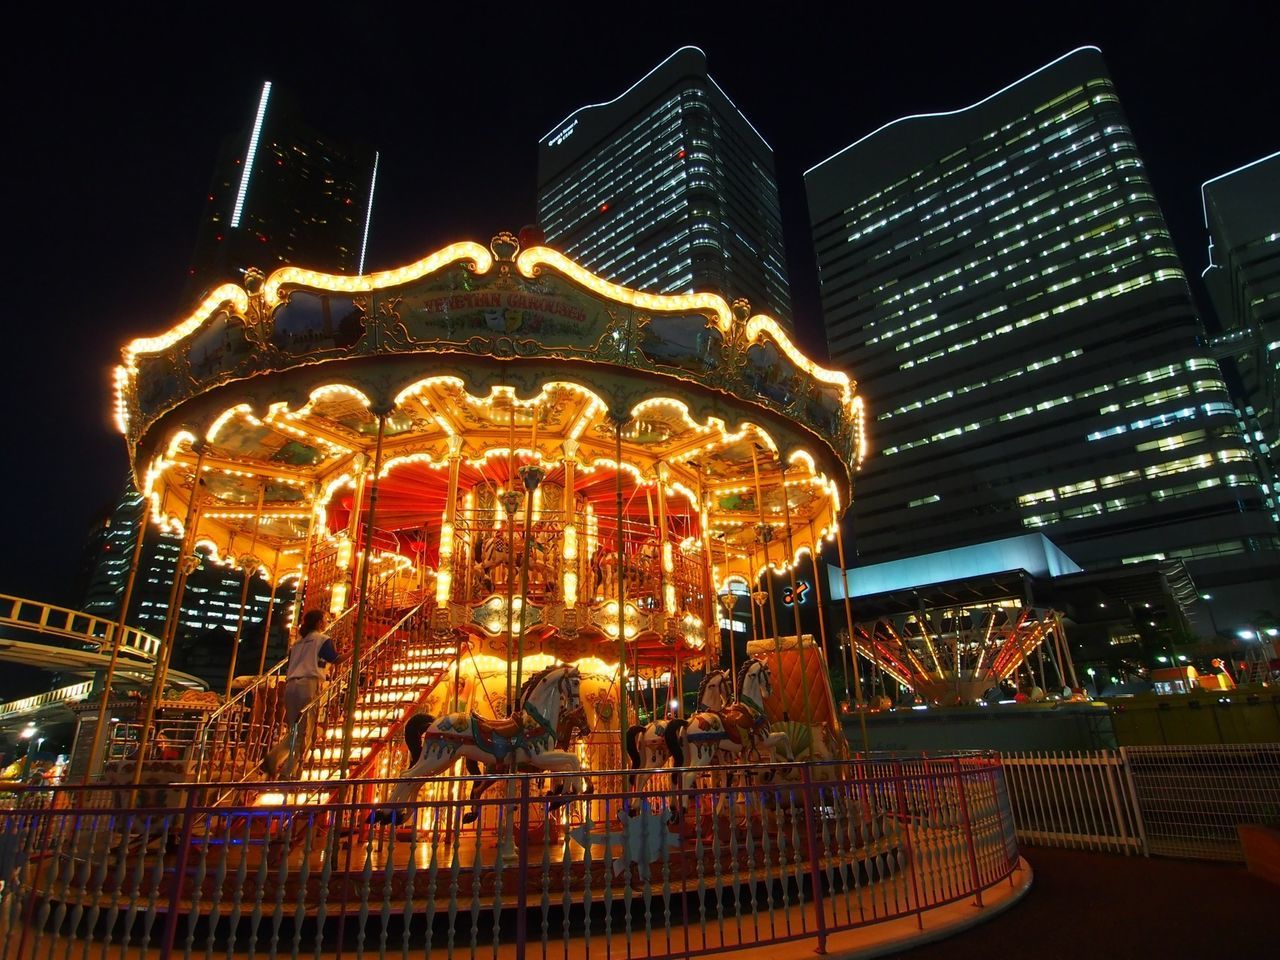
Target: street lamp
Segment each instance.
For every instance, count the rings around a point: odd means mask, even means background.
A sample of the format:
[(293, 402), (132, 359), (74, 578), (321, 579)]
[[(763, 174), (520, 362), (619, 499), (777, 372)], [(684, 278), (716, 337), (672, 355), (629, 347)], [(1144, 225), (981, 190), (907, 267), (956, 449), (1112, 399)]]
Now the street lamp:
[(1092, 681), (1095, 689), (1095, 696), (1101, 695), (1096, 677), (1096, 672), (1093, 667), (1088, 667), (1086, 672)]
[(1215, 637), (1217, 637), (1219, 632), (1211, 605), (1209, 603), (1212, 599), (1212, 595), (1208, 593), (1200, 594), (1200, 599), (1205, 602), (1206, 608), (1209, 614)]
[[(31, 754), (31, 747), (30, 740), (37, 734), (37, 729), (34, 722), (29, 722), (25, 728), (21, 732), (20, 737), (27, 741), (26, 747), (20, 779), (25, 782), (29, 773)], [(37, 742), (44, 742), (42, 738)]]

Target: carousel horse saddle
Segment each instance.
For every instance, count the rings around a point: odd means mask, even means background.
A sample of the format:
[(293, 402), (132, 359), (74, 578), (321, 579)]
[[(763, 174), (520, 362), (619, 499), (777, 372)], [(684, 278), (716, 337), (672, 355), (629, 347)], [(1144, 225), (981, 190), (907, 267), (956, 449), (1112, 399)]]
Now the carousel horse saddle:
[(477, 745), (489, 752), (497, 759), (502, 759), (510, 753), (526, 744), (527, 736), (522, 719), (513, 717), (490, 720), (477, 716), (472, 716), (472, 734)]
[(754, 739), (755, 735), (767, 731), (768, 723), (766, 718), (756, 714), (740, 703), (733, 703), (719, 713), (728, 739), (737, 745), (742, 746), (745, 740)]

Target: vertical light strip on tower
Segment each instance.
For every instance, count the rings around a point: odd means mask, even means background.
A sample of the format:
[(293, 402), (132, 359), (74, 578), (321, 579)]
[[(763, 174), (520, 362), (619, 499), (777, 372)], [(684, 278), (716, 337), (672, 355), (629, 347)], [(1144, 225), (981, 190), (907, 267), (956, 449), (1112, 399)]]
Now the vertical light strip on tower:
[(361, 244), (357, 275), (363, 275), (367, 245), (377, 174), (378, 165), (380, 154), (375, 150), (375, 155), (365, 220)]
[(243, 169), (230, 223), (231, 228), (238, 227), (241, 217), (249, 182), (272, 85), (270, 81), (265, 81), (263, 87), (246, 155)]

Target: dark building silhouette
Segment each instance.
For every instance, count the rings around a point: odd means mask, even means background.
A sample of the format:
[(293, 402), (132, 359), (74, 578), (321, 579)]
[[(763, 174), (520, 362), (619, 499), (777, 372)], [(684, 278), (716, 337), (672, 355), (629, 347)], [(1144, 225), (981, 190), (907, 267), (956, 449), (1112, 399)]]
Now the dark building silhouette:
[(1231, 376), (1228, 383), (1237, 387), (1237, 404), (1242, 425), (1265, 470), (1274, 519), (1277, 470), (1280, 466), (1280, 406), (1280, 151), (1207, 181), (1201, 188), (1206, 230), (1209, 234), (1209, 265), (1202, 274), (1211, 297), (1219, 329), (1211, 344)]
[(772, 149), (708, 73), (705, 53), (694, 47), (683, 46), (614, 100), (580, 107), (553, 128), (539, 143), (538, 214), (547, 242), (592, 271), (619, 284), (655, 293), (715, 292), (729, 299), (747, 297), (755, 311), (768, 313), (790, 327), (791, 306)]
[(1213, 595), (1218, 627), (1243, 620), (1277, 596), (1280, 541), (1217, 361), (1209, 349), (1169, 232), (1099, 51), (1082, 47), (964, 109), (894, 120), (805, 173), (830, 357), (857, 377), (869, 407), (872, 456), (860, 479), (854, 510), (859, 562), (875, 562), (1037, 530), (1048, 536), (1087, 569), (1154, 559), (1183, 560), (1200, 589)]
[(264, 83), (249, 126), (225, 140), (218, 156), (192, 261), (190, 286), (192, 296), (225, 281), (239, 282), (246, 267), (254, 266), (268, 273), (280, 265), (295, 263), (326, 272), (350, 274), (363, 272), (377, 172), (378, 153), (368, 147), (341, 144), (308, 128), (298, 117), (296, 108), (269, 81)]
[[(205, 550), (200, 567), (188, 577), (177, 632), (174, 666), (208, 680), (213, 690), (223, 689), (232, 644), (239, 621), (243, 573), (212, 560)], [(120, 500), (90, 538), (97, 551), (82, 606), (86, 612), (109, 619), (118, 619), (138, 533), (141, 514), (148, 504), (129, 482)], [(157, 636), (163, 633), (182, 537), (148, 524), (126, 623)], [(241, 634), (241, 650), (237, 673), (256, 673), (271, 588), (268, 580), (257, 574), (250, 581)], [(295, 600), (291, 581), (276, 591), (269, 654), (282, 655), (289, 608)]]

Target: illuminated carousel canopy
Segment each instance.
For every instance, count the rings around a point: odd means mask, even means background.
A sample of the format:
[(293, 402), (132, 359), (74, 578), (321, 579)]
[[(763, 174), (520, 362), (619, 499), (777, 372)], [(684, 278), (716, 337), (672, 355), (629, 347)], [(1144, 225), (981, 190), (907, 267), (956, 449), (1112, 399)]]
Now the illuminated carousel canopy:
[(651, 609), (667, 614), (666, 634), (711, 634), (714, 590), (731, 574), (756, 576), (765, 566), (783, 567), (833, 533), (865, 451), (862, 406), (853, 380), (809, 361), (774, 320), (711, 294), (658, 296), (607, 283), (547, 246), (522, 249), (505, 233), (486, 247), (470, 242), (454, 244), (408, 266), (366, 276), (330, 276), (291, 266), (214, 289), (195, 311), (162, 334), (129, 343), (116, 374), (118, 423), (128, 442), (135, 476), (156, 521), (176, 531), (191, 518), (194, 542), (229, 565), (258, 566), (277, 579), (301, 573), (323, 542), (340, 557), (361, 534), (352, 517), (369, 509), (375, 466), (380, 495), (373, 543), (379, 562), (430, 569), (440, 601), (468, 605), (465, 622), (484, 630), (483, 596), (502, 596), (501, 564), (484, 560), (520, 518), (508, 500), (532, 490), (530, 540), (543, 559), (529, 600), (571, 609), (577, 601), (607, 605), (608, 551), (622, 526), (628, 569), (660, 569), (653, 586), (628, 589), (627, 625), (644, 634)]

